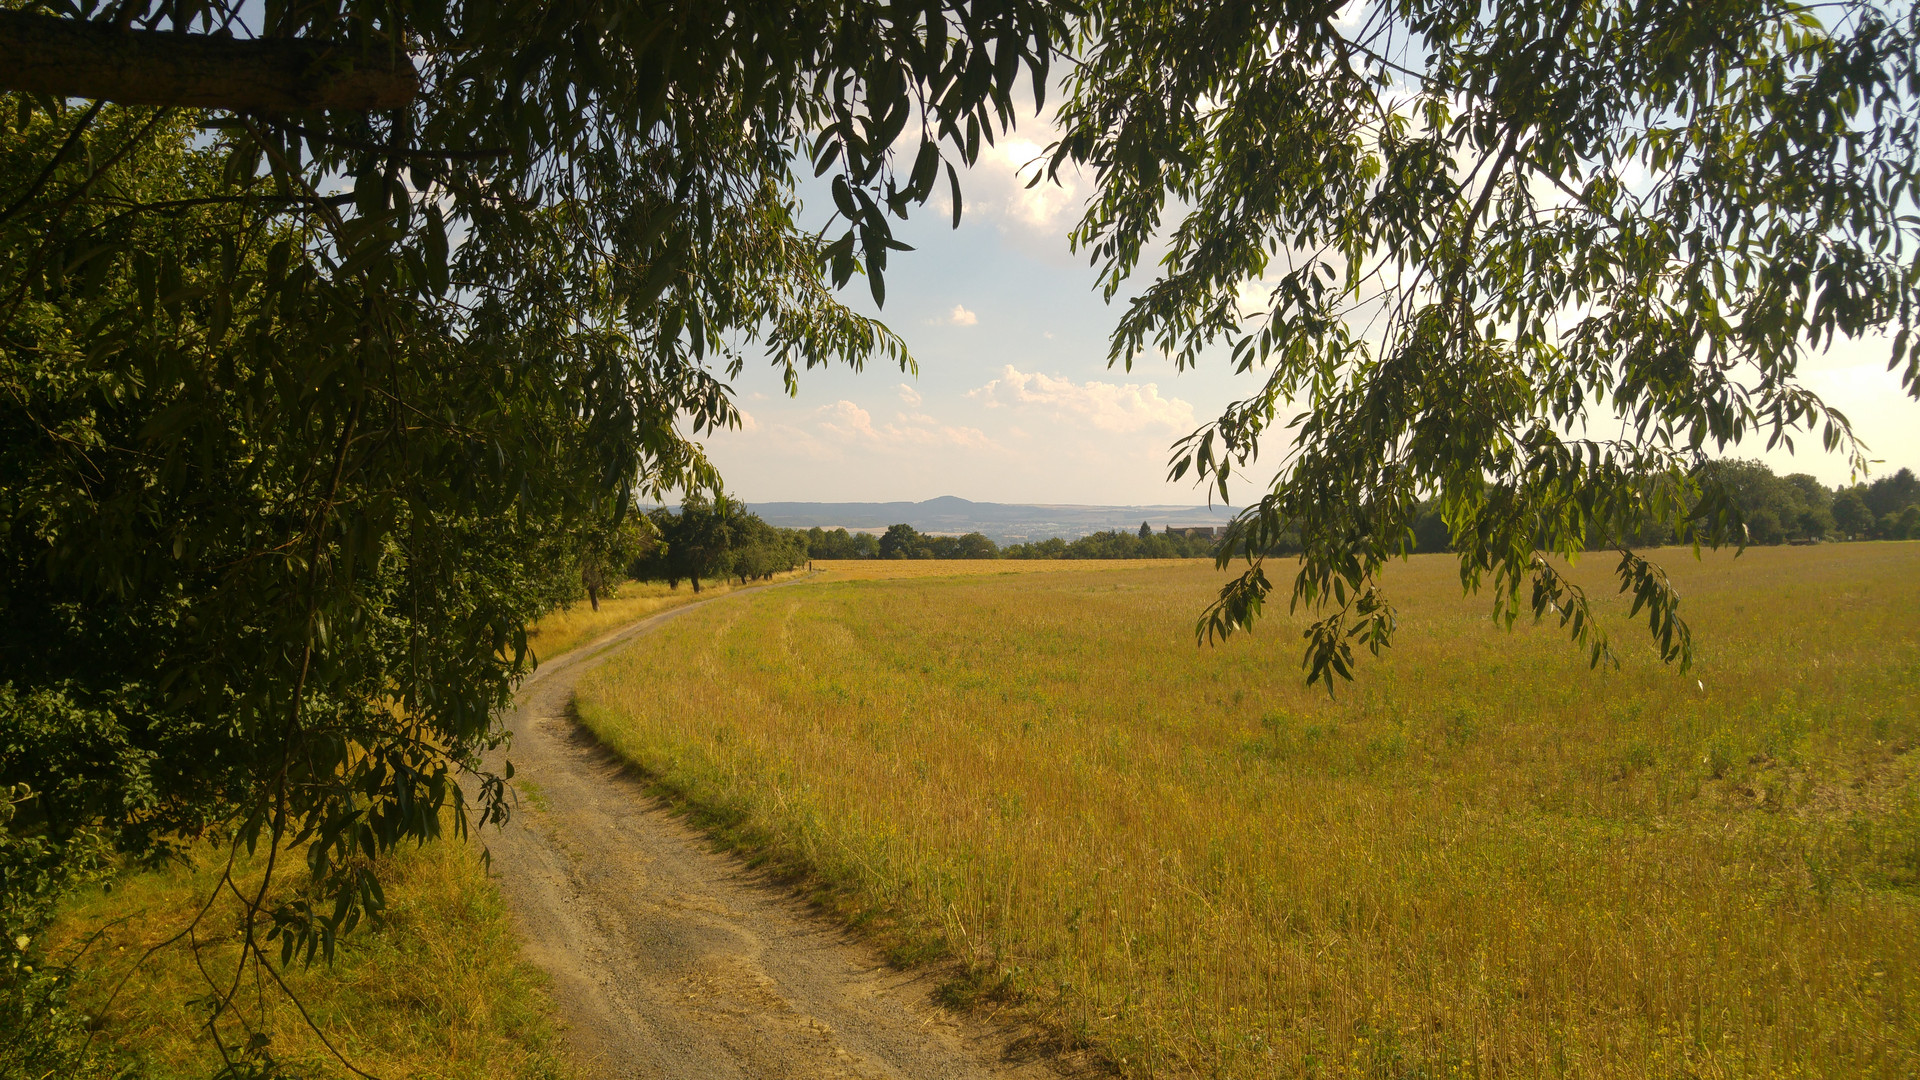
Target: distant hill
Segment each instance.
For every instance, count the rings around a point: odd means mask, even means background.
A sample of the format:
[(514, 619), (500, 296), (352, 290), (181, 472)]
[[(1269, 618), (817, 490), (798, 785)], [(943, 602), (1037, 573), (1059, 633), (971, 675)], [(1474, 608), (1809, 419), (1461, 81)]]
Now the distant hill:
[(1069, 540), (1110, 529), (1136, 530), (1144, 520), (1158, 531), (1168, 526), (1223, 526), (1238, 512), (1236, 507), (1162, 505), (1115, 506), (989, 503), (944, 496), (920, 502), (887, 502), (881, 503), (763, 502), (749, 503), (749, 509), (770, 524), (787, 528), (846, 528), (852, 531), (881, 531), (891, 524), (905, 523), (926, 534), (959, 534), (978, 531), (1000, 543), (1034, 541), (1056, 536)]

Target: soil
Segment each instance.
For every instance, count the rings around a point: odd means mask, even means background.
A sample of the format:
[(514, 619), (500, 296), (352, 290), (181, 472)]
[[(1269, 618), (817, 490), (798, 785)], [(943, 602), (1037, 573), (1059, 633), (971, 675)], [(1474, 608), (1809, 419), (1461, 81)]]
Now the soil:
[(940, 1078), (946, 1080), (1054, 1077), (1092, 1072), (1086, 1061), (1051, 1054), (1035, 1032), (1020, 1025), (952, 1013), (934, 999), (944, 973), (936, 968), (896, 970), (874, 950), (782, 886), (714, 847), (649, 790), (645, 779), (599, 744), (573, 717), (573, 690), (579, 678), (622, 646), (700, 604), (658, 614), (541, 666), (523, 687), (512, 718), (510, 757), (524, 793), (508, 826), (484, 838), (531, 961), (549, 973), (569, 1052), (583, 1078), (631, 1078)]

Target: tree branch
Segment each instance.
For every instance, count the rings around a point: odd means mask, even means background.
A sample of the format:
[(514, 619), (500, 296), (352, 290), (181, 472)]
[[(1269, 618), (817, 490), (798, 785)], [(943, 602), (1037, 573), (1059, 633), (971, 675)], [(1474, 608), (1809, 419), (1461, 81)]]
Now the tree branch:
[(391, 45), (293, 39), (245, 39), (121, 29), (109, 25), (14, 11), (0, 11), (0, 53), (9, 59), (0, 69), (0, 89), (146, 105), (165, 105), (266, 113), (329, 109), (369, 111), (406, 106), (417, 96), (419, 79), (410, 59)]

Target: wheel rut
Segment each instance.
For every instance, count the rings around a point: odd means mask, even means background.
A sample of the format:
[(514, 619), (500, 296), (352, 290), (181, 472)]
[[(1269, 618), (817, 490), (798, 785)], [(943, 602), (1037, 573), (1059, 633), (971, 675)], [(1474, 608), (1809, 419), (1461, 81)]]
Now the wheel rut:
[(532, 781), (539, 796), (523, 798), (507, 827), (485, 837), (529, 959), (550, 974), (569, 1052), (585, 1078), (704, 1080), (711, 1078), (820, 1078), (980, 1080), (1090, 1074), (1081, 1063), (1043, 1053), (1032, 1031), (955, 1015), (934, 1001), (935, 975), (894, 969), (868, 946), (732, 856), (717, 852), (573, 719), (573, 694), (579, 678), (622, 646), (709, 600), (655, 615), (544, 665), (524, 684), (510, 719), (510, 758), (519, 779)]

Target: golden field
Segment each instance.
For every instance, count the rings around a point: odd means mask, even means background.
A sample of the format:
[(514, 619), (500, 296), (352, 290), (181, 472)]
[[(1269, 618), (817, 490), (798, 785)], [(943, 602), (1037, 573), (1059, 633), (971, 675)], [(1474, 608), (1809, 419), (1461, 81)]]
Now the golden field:
[[(1685, 595), (1700, 660), (1685, 676), (1660, 665), (1626, 622), (1611, 625), (1624, 669), (1593, 672), (1553, 626), (1498, 629), (1484, 597), (1463, 599), (1448, 557), (1416, 557), (1388, 577), (1402, 626), (1394, 648), (1334, 698), (1301, 685), (1299, 618), (1272, 614), (1253, 635), (1198, 648), (1192, 624), (1222, 576), (1207, 564), (835, 564), (809, 585), (723, 600), (663, 627), (588, 676), (582, 718), (729, 841), (809, 872), (904, 959), (949, 952), (972, 970), (953, 996), (986, 995), (1104, 1051), (1128, 1076), (1909, 1077), (1920, 1073), (1920, 684), (1920, 543), (1661, 555)], [(1611, 592), (1606, 558), (1578, 568), (1595, 593)]]
[[(528, 629), (528, 644), (536, 658), (543, 660), (554, 658), (657, 612), (697, 601), (725, 595), (743, 587), (729, 581), (707, 581), (697, 595), (688, 583), (676, 589), (663, 583), (627, 581), (610, 590), (602, 597), (598, 611), (584, 601), (551, 611)], [(782, 581), (805, 575), (805, 571), (775, 574), (773, 581)]]

